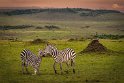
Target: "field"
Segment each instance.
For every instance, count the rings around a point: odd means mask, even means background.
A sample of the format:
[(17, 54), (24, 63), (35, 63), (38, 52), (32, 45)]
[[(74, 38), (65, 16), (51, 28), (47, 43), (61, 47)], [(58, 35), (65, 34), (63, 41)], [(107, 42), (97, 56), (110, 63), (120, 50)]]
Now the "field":
[[(62, 76), (60, 73), (59, 65), (57, 65), (57, 69), (59, 72), (59, 74), (55, 75), (53, 69), (52, 64), (53, 66), (53, 59), (50, 57), (43, 57), (40, 69), (40, 75), (34, 76), (30, 75), (23, 75), (21, 72), (21, 66), (20, 53), (22, 49), (27, 48), (31, 50), (36, 54), (37, 54), (38, 47), (39, 48), (43, 49), (45, 45), (46, 44), (31, 45), (26, 42), (15, 42), (1, 41), (0, 44), (1, 45), (0, 50), (1, 55), (0, 56), (0, 79), (0, 83), (14, 83), (12, 82), (19, 83), (25, 82), (27, 83), (31, 82), (32, 83), (36, 82), (39, 83), (43, 82), (47, 83), (52, 82), (50, 83), (58, 82), (62, 83), (64, 82), (66, 83), (71, 82), (86, 83), (84, 82), (92, 83), (90, 82), (109, 83), (123, 83), (124, 75), (124, 64), (123, 66), (124, 58), (124, 49), (123, 51), (124, 47), (123, 48), (124, 43), (122, 40), (122, 42), (110, 40), (100, 40), (101, 43), (109, 49), (111, 50), (115, 50), (113, 52), (97, 53), (90, 53), (78, 54), (79, 52), (85, 48), (90, 41), (88, 40), (80, 42), (82, 41), (80, 41), (74, 42), (76, 41), (70, 42), (65, 41), (67, 40), (52, 40), (48, 42), (50, 42), (56, 44), (56, 46), (60, 49), (65, 49), (63, 48), (69, 47), (73, 48), (77, 53), (76, 62), (76, 72), (77, 73), (73, 74), (71, 68), (69, 70), (69, 74), (64, 73)], [(64, 63), (63, 65), (63, 69), (64, 71), (66, 70), (66, 66)], [(33, 69), (30, 67), (29, 69), (31, 73), (33, 73)]]
[[(5, 39), (16, 38), (20, 41), (27, 41), (32, 40), (37, 38), (46, 39), (62, 39), (79, 38), (93, 38), (93, 37), (96, 33), (99, 34), (105, 34), (110, 35), (108, 34), (117, 35), (124, 35), (124, 27), (123, 29), (124, 23), (124, 14), (115, 14), (117, 13), (104, 14), (97, 16), (94, 17), (90, 16), (79, 16), (78, 14), (66, 13), (62, 13), (56, 12), (54, 13), (45, 12), (41, 13), (29, 14), (15, 15), (9, 16), (5, 15), (1, 15), (0, 18), (0, 27), (5, 26), (4, 28), (0, 30), (0, 39)], [(22, 29), (20, 29), (21, 27), (18, 29), (12, 29), (4, 30), (6, 26), (12, 26), (12, 27), (16, 26), (24, 26), (22, 25), (28, 26), (32, 26)], [(46, 26), (56, 26), (59, 28), (55, 28), (51, 29), (44, 27)]]
[[(12, 15), (4, 15), (0, 14), (0, 83), (36, 83), (90, 83), (123, 83), (124, 81), (124, 63), (123, 65), (124, 59), (124, 14), (120, 13), (111, 13), (103, 14), (96, 16), (81, 16), (77, 13), (63, 12), (41, 12), (39, 13), (26, 14)], [(40, 75), (30, 75), (34, 72), (33, 71), (32, 67), (29, 67), (30, 74), (23, 74), (22, 73), (20, 54), (21, 51), (26, 48), (26, 49), (30, 49), (33, 53), (38, 54), (38, 48), (42, 49), (45, 47), (46, 43), (32, 43), (30, 42), (36, 39), (40, 39), (48, 42), (55, 45), (57, 48), (61, 50), (65, 48), (69, 47), (75, 50), (77, 54), (76, 61), (75, 59), (76, 64), (75, 68), (77, 73), (73, 74), (72, 72), (72, 68), (69, 69), (69, 75), (68, 73), (67, 75), (65, 71), (61, 76), (59, 65), (57, 65), (57, 70), (59, 74), (54, 74), (53, 67), (53, 65), (54, 61), (52, 57), (44, 57), (42, 58), (42, 62), (40, 68)], [(99, 39), (101, 44), (102, 44), (110, 50), (106, 52), (88, 53), (84, 53), (80, 54), (81, 51), (86, 48), (89, 43), (90, 43), (92, 39), (96, 38), (96, 34), (98, 37), (102, 35), (103, 39)], [(67, 70), (66, 64), (63, 63), (63, 71)]]

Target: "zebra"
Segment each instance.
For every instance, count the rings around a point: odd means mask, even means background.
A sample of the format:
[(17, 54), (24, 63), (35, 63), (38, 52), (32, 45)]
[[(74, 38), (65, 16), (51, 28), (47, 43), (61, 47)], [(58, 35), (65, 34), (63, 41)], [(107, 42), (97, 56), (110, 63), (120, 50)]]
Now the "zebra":
[(22, 67), (22, 71), (24, 75), (24, 66), (25, 68), (27, 73), (29, 73), (29, 72), (27, 68), (29, 65), (32, 66), (34, 70), (34, 74), (32, 75), (35, 75), (39, 73), (39, 69), (42, 58), (43, 54), (44, 53), (40, 50), (39, 49), (38, 55), (39, 56), (37, 56), (30, 51), (30, 50), (25, 49), (21, 52), (20, 57), (21, 55)]
[[(74, 50), (70, 48), (66, 48), (66, 49), (59, 51), (61, 50), (59, 50), (54, 46), (50, 44), (47, 44), (44, 50), (44, 54), (47, 55), (48, 54), (52, 55), (52, 58), (53, 56), (55, 63), (54, 61), (53, 67), (55, 74), (57, 74), (56, 67), (55, 69), (56, 63), (59, 63), (60, 65), (61, 74), (63, 74), (62, 69), (62, 63), (66, 63), (66, 64), (69, 69), (69, 62), (71, 62), (71, 66), (73, 67), (73, 73), (75, 73), (75, 67), (74, 69), (75, 64), (75, 60), (74, 60), (76, 56), (76, 54)], [(68, 72), (68, 68), (66, 72), (67, 74)]]

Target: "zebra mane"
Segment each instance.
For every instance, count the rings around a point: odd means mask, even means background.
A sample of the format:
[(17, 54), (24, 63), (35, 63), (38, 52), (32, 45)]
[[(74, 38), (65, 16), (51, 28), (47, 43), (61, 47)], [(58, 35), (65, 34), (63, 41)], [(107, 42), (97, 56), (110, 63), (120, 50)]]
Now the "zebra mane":
[(50, 48), (55, 50), (58, 51), (58, 49), (53, 45), (49, 45)]
[(43, 55), (44, 57), (43, 52), (40, 48), (38, 52), (38, 57), (42, 58)]
[[(53, 57), (53, 53), (54, 53), (58, 53), (54, 55), (56, 56), (59, 52), (59, 50), (53, 45), (50, 44), (46, 46), (50, 46), (48, 47), (52, 50), (51, 51)], [(54, 51), (54, 52), (53, 52), (53, 51)]]
[[(40, 56), (42, 55), (38, 55), (38, 56), (28, 49), (24, 49), (23, 51), (27, 51), (28, 54), (32, 56), (42, 57)], [(42, 52), (41, 49), (40, 52)]]

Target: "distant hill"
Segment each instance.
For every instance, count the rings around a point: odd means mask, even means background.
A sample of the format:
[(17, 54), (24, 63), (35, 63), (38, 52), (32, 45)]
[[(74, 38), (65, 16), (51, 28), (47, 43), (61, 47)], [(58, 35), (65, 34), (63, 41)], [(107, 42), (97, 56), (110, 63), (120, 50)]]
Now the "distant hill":
[(120, 11), (114, 10), (94, 10), (90, 9), (76, 8), (51, 8), (43, 9), (35, 8), (37, 9), (34, 8), (32, 9), (2, 9), (0, 10), (0, 14), (5, 15), (11, 16), (14, 15), (31, 14), (42, 13), (46, 12), (44, 13), (48, 12), (46, 13), (52, 13), (50, 14), (55, 13), (61, 13), (64, 14), (62, 13), (66, 14), (64, 13), (69, 14), (67, 13), (72, 14), (76, 14), (82, 16), (96, 16), (104, 14), (117, 13), (122, 13)]

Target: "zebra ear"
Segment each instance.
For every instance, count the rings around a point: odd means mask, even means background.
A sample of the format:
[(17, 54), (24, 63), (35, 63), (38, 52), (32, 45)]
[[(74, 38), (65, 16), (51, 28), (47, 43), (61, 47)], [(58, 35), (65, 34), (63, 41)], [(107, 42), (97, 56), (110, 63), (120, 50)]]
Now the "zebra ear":
[(48, 46), (50, 44), (47, 43), (46, 45)]
[(57, 45), (53, 43), (54, 44), (50, 44), (53, 46)]
[(49, 46), (47, 45), (52, 45), (48, 42), (46, 45)]

